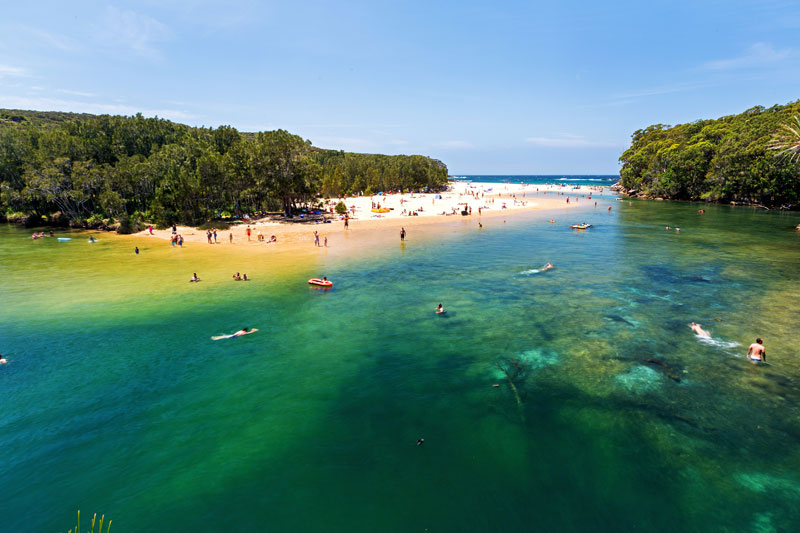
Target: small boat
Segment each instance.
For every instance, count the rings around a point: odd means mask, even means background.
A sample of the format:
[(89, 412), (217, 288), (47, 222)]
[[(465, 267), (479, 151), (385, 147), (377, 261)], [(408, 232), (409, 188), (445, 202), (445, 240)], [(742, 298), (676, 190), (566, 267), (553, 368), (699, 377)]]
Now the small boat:
[(575, 224), (577, 225), (573, 225), (569, 226), (573, 229), (575, 229), (584, 230), (593, 227), (591, 224)]
[(308, 280), (308, 284), (323, 287), (329, 288), (333, 285), (332, 281), (323, 279), (322, 279), (313, 278)]
[(71, 238), (60, 237), (56, 239), (61, 242), (71, 241)]

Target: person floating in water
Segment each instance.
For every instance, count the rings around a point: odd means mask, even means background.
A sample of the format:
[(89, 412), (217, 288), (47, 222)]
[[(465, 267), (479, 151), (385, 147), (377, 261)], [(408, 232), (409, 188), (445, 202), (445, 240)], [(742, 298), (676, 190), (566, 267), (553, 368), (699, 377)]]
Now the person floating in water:
[(757, 363), (766, 362), (766, 356), (762, 338), (757, 338), (755, 343), (751, 344), (748, 350), (747, 356), (753, 363)]
[(435, 310), (436, 314), (441, 314), (445, 313), (445, 311), (442, 304), (440, 303)]
[(7, 360), (4, 358), (2, 354), (0, 354), (0, 364), (7, 364)]
[(188, 281), (192, 282), (196, 282), (200, 281), (196, 273), (193, 273), (193, 275), (191, 279)]
[(694, 322), (690, 323), (690, 327), (695, 334), (701, 337), (707, 338), (711, 338), (711, 334), (706, 331), (702, 329), (701, 325), (698, 324)]
[(231, 337), (238, 337), (253, 333), (254, 333), (259, 330), (255, 329), (249, 330), (247, 329), (250, 329), (245, 327), (238, 331), (232, 334)]
[(247, 281), (249, 280), (246, 273), (244, 273), (242, 279), (243, 281)]
[(232, 276), (233, 280), (240, 281), (241, 279), (241, 277), (239, 273), (238, 272)]
[(554, 266), (549, 262), (547, 262), (541, 269), (541, 271), (545, 271), (554, 268)]

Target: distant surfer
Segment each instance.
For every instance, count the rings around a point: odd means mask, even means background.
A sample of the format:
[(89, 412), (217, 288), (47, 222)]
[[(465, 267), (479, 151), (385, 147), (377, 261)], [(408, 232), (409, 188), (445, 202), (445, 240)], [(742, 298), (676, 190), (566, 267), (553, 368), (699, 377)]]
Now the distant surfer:
[(748, 350), (747, 356), (753, 363), (757, 363), (766, 362), (766, 358), (765, 349), (763, 345), (763, 341), (761, 338), (757, 338), (755, 343), (751, 344)]
[(440, 303), (435, 310), (436, 314), (444, 314), (445, 312), (445, 311), (442, 304)]
[(702, 329), (701, 325), (698, 324), (694, 322), (690, 323), (690, 327), (695, 334), (701, 337), (707, 338), (711, 338), (711, 334), (706, 331)]

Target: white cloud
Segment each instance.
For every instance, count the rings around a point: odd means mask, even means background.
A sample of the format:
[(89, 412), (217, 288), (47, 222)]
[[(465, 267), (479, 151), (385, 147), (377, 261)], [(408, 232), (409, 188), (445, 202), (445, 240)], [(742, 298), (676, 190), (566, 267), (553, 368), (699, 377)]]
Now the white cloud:
[(28, 71), (22, 68), (8, 65), (4, 65), (0, 64), (0, 79), (7, 77), (25, 77), (29, 76)]
[(157, 44), (173, 39), (174, 35), (168, 26), (149, 16), (129, 10), (123, 10), (109, 6), (104, 17), (103, 28), (99, 34), (100, 39), (108, 45), (128, 48), (140, 55), (153, 58), (161, 57), (157, 48)]
[(177, 121), (190, 121), (194, 116), (181, 110), (167, 109), (152, 109), (138, 108), (128, 105), (110, 104), (95, 102), (85, 102), (70, 100), (64, 100), (44, 97), (40, 98), (5, 96), (0, 96), (0, 107), (6, 108), (48, 111), (81, 112), (95, 114), (130, 115), (141, 113), (146, 116), (156, 116)]
[(708, 70), (728, 70), (748, 68), (773, 66), (786, 60), (798, 57), (798, 50), (789, 48), (783, 49), (777, 49), (768, 43), (755, 43), (748, 48), (743, 55), (737, 57), (712, 61), (706, 63), (702, 66)]
[(29, 34), (32, 42), (45, 45), (50, 48), (53, 48), (64, 51), (69, 51), (77, 49), (78, 47), (77, 43), (71, 39), (57, 34), (48, 32), (40, 29), (25, 25), (20, 25), (19, 29)]
[(454, 149), (470, 149), (475, 147), (469, 142), (462, 140), (447, 140), (444, 141), (433, 143), (434, 146), (439, 148)]
[(77, 91), (66, 89), (57, 89), (57, 92), (70, 95), (84, 97), (88, 98), (95, 97), (96, 95), (92, 93), (88, 92)]
[(636, 90), (626, 93), (619, 94), (614, 97), (621, 99), (637, 98), (641, 97), (667, 94), (679, 92), (691, 91), (709, 86), (709, 83), (678, 83), (655, 87), (646, 89)]
[(563, 135), (559, 137), (530, 137), (525, 139), (525, 142), (533, 145), (554, 148), (616, 148), (622, 145), (613, 143), (587, 140), (581, 137), (572, 135)]

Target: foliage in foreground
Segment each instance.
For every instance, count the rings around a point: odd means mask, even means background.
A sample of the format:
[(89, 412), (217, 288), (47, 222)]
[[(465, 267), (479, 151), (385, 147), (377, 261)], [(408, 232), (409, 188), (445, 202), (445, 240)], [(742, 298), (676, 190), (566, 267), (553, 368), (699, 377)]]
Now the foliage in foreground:
[(775, 136), (800, 113), (800, 100), (792, 103), (765, 108), (758, 106), (736, 115), (678, 125), (671, 127), (659, 123), (633, 133), (631, 147), (622, 154), (621, 185), (645, 195), (674, 199), (738, 202), (769, 206), (794, 205), (800, 203), (800, 162), (786, 157), (776, 157), (776, 151), (769, 149), (775, 145)]
[(422, 156), (356, 154), (313, 147), (310, 142), (283, 130), (244, 134), (231, 127), (196, 128), (156, 118), (86, 115), (0, 110), (0, 215), (14, 213), (28, 215), (39, 221), (56, 213), (72, 223), (96, 219), (116, 219), (133, 225), (145, 217), (163, 227), (175, 223), (198, 225), (226, 213), (234, 215), (277, 210), (290, 214), (321, 194), (334, 197), (357, 192), (367, 193), (401, 189), (439, 189), (447, 183), (447, 168), (441, 162)]

